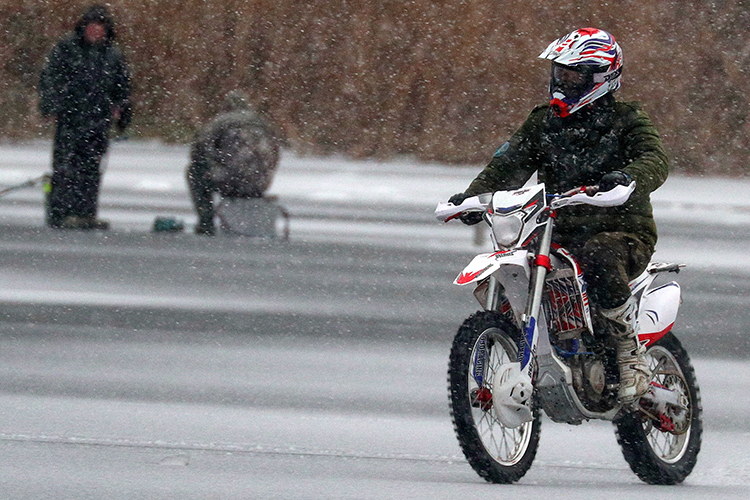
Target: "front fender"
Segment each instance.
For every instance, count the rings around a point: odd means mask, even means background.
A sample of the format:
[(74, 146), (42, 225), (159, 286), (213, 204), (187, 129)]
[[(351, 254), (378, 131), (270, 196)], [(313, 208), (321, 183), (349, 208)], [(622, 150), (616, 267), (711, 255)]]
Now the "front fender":
[(530, 273), (530, 268), (528, 258), (528, 251), (524, 250), (508, 250), (477, 255), (462, 271), (454, 280), (454, 284), (459, 285), (465, 285), (479, 281), (489, 276), (503, 265), (511, 265), (523, 267), (527, 277)]

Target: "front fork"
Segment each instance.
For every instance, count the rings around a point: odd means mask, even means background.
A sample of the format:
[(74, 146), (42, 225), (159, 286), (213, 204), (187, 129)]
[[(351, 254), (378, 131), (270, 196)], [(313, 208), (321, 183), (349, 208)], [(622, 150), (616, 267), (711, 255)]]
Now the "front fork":
[[(535, 358), (537, 345), (539, 338), (537, 323), (541, 309), (545, 280), (550, 267), (550, 253), (553, 219), (550, 215), (545, 223), (539, 244), (531, 266), (531, 283), (525, 311), (521, 319), (522, 334), (523, 340), (520, 344), (517, 361), (502, 364), (498, 367), (489, 385), (485, 385), (487, 364), (483, 358), (487, 355), (487, 345), (483, 343), (479, 345), (474, 362), (474, 377), (479, 387), (473, 396), (474, 404), (487, 411), (491, 408), (498, 420), (506, 427), (515, 428), (534, 419), (530, 401), (534, 390), (533, 382), (536, 366)], [(485, 309), (496, 311), (501, 304), (500, 294), (503, 287), (492, 273), (489, 282)]]
[(539, 337), (537, 324), (540, 314), (546, 277), (551, 268), (550, 254), (552, 233), (554, 221), (554, 215), (550, 214), (545, 224), (537, 251), (531, 266), (531, 281), (529, 298), (525, 312), (522, 318), (523, 343), (519, 348), (519, 361), (521, 365), (521, 372), (526, 374), (533, 381), (535, 366), (534, 360)]

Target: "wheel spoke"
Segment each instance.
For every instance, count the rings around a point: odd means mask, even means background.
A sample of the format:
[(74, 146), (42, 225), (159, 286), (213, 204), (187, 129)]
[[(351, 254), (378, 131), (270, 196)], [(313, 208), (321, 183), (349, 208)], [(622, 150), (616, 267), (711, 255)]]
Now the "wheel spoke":
[[(676, 434), (672, 432), (663, 431), (648, 423), (644, 423), (644, 430), (647, 434), (647, 439), (654, 453), (662, 460), (668, 463), (679, 460), (687, 447), (689, 435), (689, 418), (687, 419), (688, 427), (679, 426), (680, 433)], [(684, 395), (689, 394), (687, 383), (678, 364), (669, 351), (658, 347), (648, 350), (648, 354), (654, 375), (653, 381), (668, 389)], [(673, 420), (676, 426), (681, 423)], [(690, 407), (686, 411), (690, 411)]]
[[(481, 440), (488, 453), (501, 463), (511, 464), (518, 460), (524, 451), (528, 440), (527, 427), (531, 427), (531, 423), (527, 423), (516, 429), (506, 428), (497, 418), (493, 409), (483, 409), (474, 402), (472, 414)], [(501, 338), (491, 338), (484, 343), (487, 347), (486, 356), (486, 369), (483, 375), (483, 387), (491, 390), (494, 380), (495, 373), (499, 370), (500, 366), (511, 361), (514, 352), (509, 352), (510, 346), (502, 344), (508, 344), (508, 340)], [(475, 366), (471, 366), (469, 372), (474, 373)], [(472, 355), (473, 364), (479, 361)], [(471, 377), (470, 384), (477, 382)]]

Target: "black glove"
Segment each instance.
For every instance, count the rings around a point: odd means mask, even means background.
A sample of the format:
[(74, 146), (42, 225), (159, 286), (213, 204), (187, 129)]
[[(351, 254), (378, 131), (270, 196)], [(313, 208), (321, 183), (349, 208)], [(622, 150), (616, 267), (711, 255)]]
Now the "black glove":
[(458, 193), (456, 194), (455, 194), (449, 198), (448, 202), (456, 206), (462, 204), (464, 200), (472, 196), (465, 193)]
[(483, 220), (483, 214), (480, 212), (467, 212), (459, 217), (462, 222), (467, 225), (473, 225), (477, 224)]
[(615, 187), (621, 185), (628, 186), (632, 181), (631, 177), (627, 174), (621, 171), (613, 171), (604, 175), (601, 179), (599, 183), (599, 192), (605, 192), (609, 191)]

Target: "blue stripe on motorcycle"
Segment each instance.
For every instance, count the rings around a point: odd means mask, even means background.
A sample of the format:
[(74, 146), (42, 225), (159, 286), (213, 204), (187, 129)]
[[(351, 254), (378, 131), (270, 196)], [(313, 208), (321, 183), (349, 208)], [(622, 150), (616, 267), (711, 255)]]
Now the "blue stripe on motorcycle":
[(532, 344), (535, 327), (535, 318), (531, 318), (526, 328), (525, 341), (523, 345), (523, 353), (521, 359), (521, 367), (522, 369), (527, 366), (531, 356), (531, 344)]

